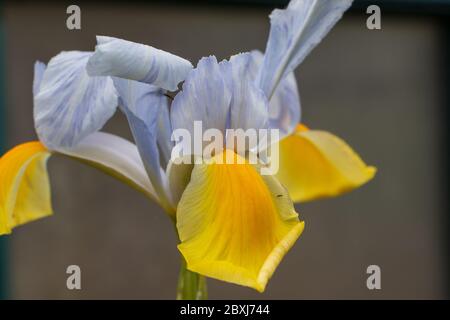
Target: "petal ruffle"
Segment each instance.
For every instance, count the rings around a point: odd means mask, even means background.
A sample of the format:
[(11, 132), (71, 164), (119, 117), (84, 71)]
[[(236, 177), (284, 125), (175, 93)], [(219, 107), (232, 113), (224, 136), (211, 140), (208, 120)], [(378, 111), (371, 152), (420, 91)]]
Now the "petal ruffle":
[(333, 197), (352, 190), (364, 184), (373, 178), (376, 172), (376, 168), (366, 165), (360, 158), (344, 141), (328, 132), (308, 129), (300, 124), (295, 133), (282, 140), (279, 145), (280, 159), (277, 177), (289, 191), (290, 195), (294, 202), (302, 202), (325, 197)]
[[(181, 92), (176, 95), (171, 107), (171, 121), (174, 130), (179, 129), (186, 129), (194, 138), (194, 122), (201, 121), (202, 129), (205, 130), (212, 128), (219, 130), (224, 133), (229, 121), (229, 116), (230, 104), (232, 97), (232, 93), (224, 76), (224, 62), (218, 63), (214, 56), (210, 56), (201, 59), (198, 63), (197, 67), (189, 74), (183, 85)], [(197, 155), (201, 156), (201, 151), (193, 150)]]
[(46, 168), (46, 164), (50, 154), (40, 142), (30, 142), (19, 145), (8, 152), (0, 158), (0, 235), (10, 233), (13, 228), (23, 224), (52, 214), (50, 187), (49, 180)]
[(264, 93), (255, 85), (254, 80), (250, 71), (255, 63), (251, 53), (241, 53), (231, 57), (229, 61), (223, 63), (225, 74), (224, 76), (232, 93), (232, 98), (230, 104), (230, 128), (247, 130), (250, 129), (260, 129), (267, 128), (268, 124), (268, 120), (269, 106), (268, 101)]
[(94, 55), (89, 60), (87, 67), (88, 73), (93, 76), (113, 76), (148, 83), (167, 90), (177, 90), (177, 84), (184, 80), (191, 69), (193, 68), (190, 62), (182, 58), (167, 52), (146, 45), (124, 40), (111, 37), (98, 36)]
[(247, 163), (241, 164), (221, 164), (223, 157), (231, 156), (240, 157), (229, 150), (215, 157), (211, 164), (196, 164), (193, 170), (190, 181), (180, 200), (177, 210), (177, 227), (181, 242), (178, 247), (186, 260), (188, 269), (201, 274), (221, 280), (251, 287), (261, 292), (265, 289), (266, 284), (283, 257), (303, 231), (304, 223), (300, 221), (286, 190), (274, 177), (260, 175), (255, 167)]
[[(268, 125), (268, 101), (264, 94), (255, 84), (251, 74), (253, 58), (250, 52), (232, 56), (229, 61), (223, 60), (219, 64), (214, 56), (202, 58), (195, 69), (191, 72), (183, 84), (182, 91), (175, 98), (171, 107), (171, 119), (174, 129), (186, 129), (190, 134), (191, 138), (197, 136), (194, 129), (204, 130), (215, 129), (221, 132), (224, 139), (223, 143), (232, 142), (235, 135), (244, 136), (248, 129), (266, 129)], [(194, 150), (193, 155), (202, 156), (202, 150)], [(230, 132), (226, 132), (227, 128), (235, 130), (233, 135), (225, 137)], [(195, 126), (196, 122), (201, 125), (201, 129)], [(251, 149), (254, 145), (246, 146)]]

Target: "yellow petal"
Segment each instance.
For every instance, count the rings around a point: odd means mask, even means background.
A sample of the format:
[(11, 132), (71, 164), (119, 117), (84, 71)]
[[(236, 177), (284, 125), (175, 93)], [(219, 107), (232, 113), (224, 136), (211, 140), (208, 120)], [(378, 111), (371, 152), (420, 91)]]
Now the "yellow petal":
[(28, 142), (15, 147), (0, 158), (0, 235), (10, 233), (12, 228), (17, 226), (52, 214), (49, 179), (46, 168), (47, 159), (51, 155), (40, 142)]
[[(227, 151), (213, 158), (210, 164), (196, 164), (192, 172), (191, 179), (179, 202), (177, 210), (177, 227), (181, 242), (178, 247), (186, 260), (188, 269), (213, 278), (250, 287), (262, 292), (271, 276), (283, 257), (303, 231), (304, 223), (300, 221), (286, 190), (274, 177), (260, 175), (255, 167), (251, 165), (228, 149)], [(218, 160), (231, 156), (241, 160), (230, 165)]]
[(365, 164), (361, 159), (344, 141), (328, 132), (308, 129), (304, 125), (299, 125), (295, 133), (280, 142), (280, 155), (279, 170), (277, 174), (278, 179), (286, 186), (294, 202), (301, 202), (326, 197), (332, 197), (352, 190), (364, 184), (374, 177), (376, 169)]

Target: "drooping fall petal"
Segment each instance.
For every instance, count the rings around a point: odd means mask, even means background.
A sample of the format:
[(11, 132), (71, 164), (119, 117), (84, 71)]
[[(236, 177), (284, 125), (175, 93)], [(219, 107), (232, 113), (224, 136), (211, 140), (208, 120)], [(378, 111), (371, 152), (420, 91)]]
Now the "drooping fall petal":
[(286, 190), (274, 177), (260, 175), (255, 167), (245, 161), (228, 164), (222, 159), (230, 156), (238, 158), (235, 153), (229, 150), (212, 158), (212, 163), (195, 164), (190, 181), (180, 200), (177, 210), (177, 227), (181, 242), (178, 247), (186, 260), (188, 269), (213, 278), (250, 287), (262, 292), (273, 273), (283, 257), (303, 231), (304, 223), (300, 221)]
[(51, 198), (49, 181), (46, 166), (47, 160), (50, 154), (40, 142), (29, 142), (20, 145), (14, 148), (0, 158), (0, 235), (10, 233), (13, 228), (23, 224), (52, 214)]
[[(46, 166), (49, 156), (57, 152), (50, 152), (41, 142), (35, 141), (19, 145), (12, 149), (0, 158), (0, 235), (10, 233), (12, 228), (52, 214), (49, 178)], [(65, 149), (61, 148), (57, 153), (79, 160), (101, 170), (138, 190), (159, 204), (160, 200), (147, 175), (136, 146), (127, 140), (111, 134), (100, 132), (96, 132), (87, 137), (74, 147)]]
[(159, 199), (156, 194), (155, 189), (148, 177), (142, 160), (140, 156), (136, 145), (125, 139), (109, 133), (101, 132), (95, 132), (84, 139), (74, 147), (58, 150), (58, 153), (68, 156), (81, 161), (102, 171), (114, 177), (136, 189), (158, 203)]
[(366, 165), (356, 153), (344, 141), (332, 134), (324, 131), (310, 130), (300, 124), (295, 133), (281, 141), (279, 147), (280, 156), (279, 169), (277, 177), (285, 186), (294, 202), (301, 202), (326, 197), (332, 197), (352, 190), (366, 183), (374, 177), (376, 169)]

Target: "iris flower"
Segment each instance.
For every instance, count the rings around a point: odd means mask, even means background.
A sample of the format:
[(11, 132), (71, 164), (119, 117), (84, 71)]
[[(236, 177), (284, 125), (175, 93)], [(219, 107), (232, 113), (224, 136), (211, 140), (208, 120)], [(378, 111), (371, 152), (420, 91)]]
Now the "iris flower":
[[(107, 173), (130, 185), (161, 206), (175, 224), (179, 241), (178, 248), (183, 258), (177, 298), (206, 298), (205, 276), (253, 288), (262, 293), (279, 263), (303, 231), (304, 227), (292, 203), (339, 195), (360, 186), (374, 177), (375, 169), (366, 165), (345, 142), (328, 132), (309, 129), (300, 123), (300, 99), (293, 71), (332, 28), (351, 4), (352, 0), (292, 0), (286, 9), (275, 9), (270, 16), (271, 27), (265, 53), (255, 51), (237, 54), (219, 63), (214, 56), (203, 57), (194, 68), (190, 62), (173, 54), (145, 45), (110, 37), (98, 36), (94, 52), (62, 51), (46, 64), (36, 62), (33, 88), (35, 127), (39, 140), (22, 144), (7, 152), (0, 160), (0, 234), (9, 234), (14, 227), (52, 214), (49, 179), (46, 164), (51, 155), (59, 154), (78, 159)], [(224, 132), (228, 129), (278, 129), (280, 133), (279, 148), (279, 169), (276, 175), (261, 175), (260, 166), (249, 162), (245, 155), (225, 147), (206, 162), (196, 162), (192, 164), (176, 164), (171, 157), (176, 142), (170, 138), (175, 129), (193, 130), (193, 121), (201, 121), (205, 129), (214, 128)], [(118, 108), (125, 114), (134, 138), (134, 143), (100, 130)], [(239, 160), (235, 163), (223, 163), (222, 158), (231, 156)]]

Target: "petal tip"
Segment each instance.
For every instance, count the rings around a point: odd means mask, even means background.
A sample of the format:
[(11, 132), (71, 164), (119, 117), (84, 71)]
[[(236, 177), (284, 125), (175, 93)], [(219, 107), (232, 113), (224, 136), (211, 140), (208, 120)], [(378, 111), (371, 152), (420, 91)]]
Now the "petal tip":
[(266, 260), (261, 269), (258, 276), (257, 280), (257, 284), (254, 288), (261, 293), (264, 292), (266, 286), (271, 277), (285, 255), (291, 248), (295, 243), (302, 233), (304, 229), (305, 223), (304, 221), (299, 221), (297, 225), (292, 228), (292, 229), (273, 250)]
[(305, 225), (305, 221), (299, 221), (281, 241), (277, 245), (268, 256), (256, 276), (244, 268), (235, 265), (227, 261), (205, 261), (195, 262), (191, 258), (189, 246), (184, 243), (179, 244), (177, 248), (186, 260), (187, 269), (194, 272), (223, 281), (252, 288), (260, 293), (264, 292), (270, 279), (286, 254), (290, 250), (302, 233)]
[(12, 229), (20, 225), (51, 215), (53, 212), (51, 204), (50, 186), (46, 166), (50, 153), (40, 142), (35, 141), (22, 144), (12, 149), (0, 158), (0, 235), (11, 233)]

